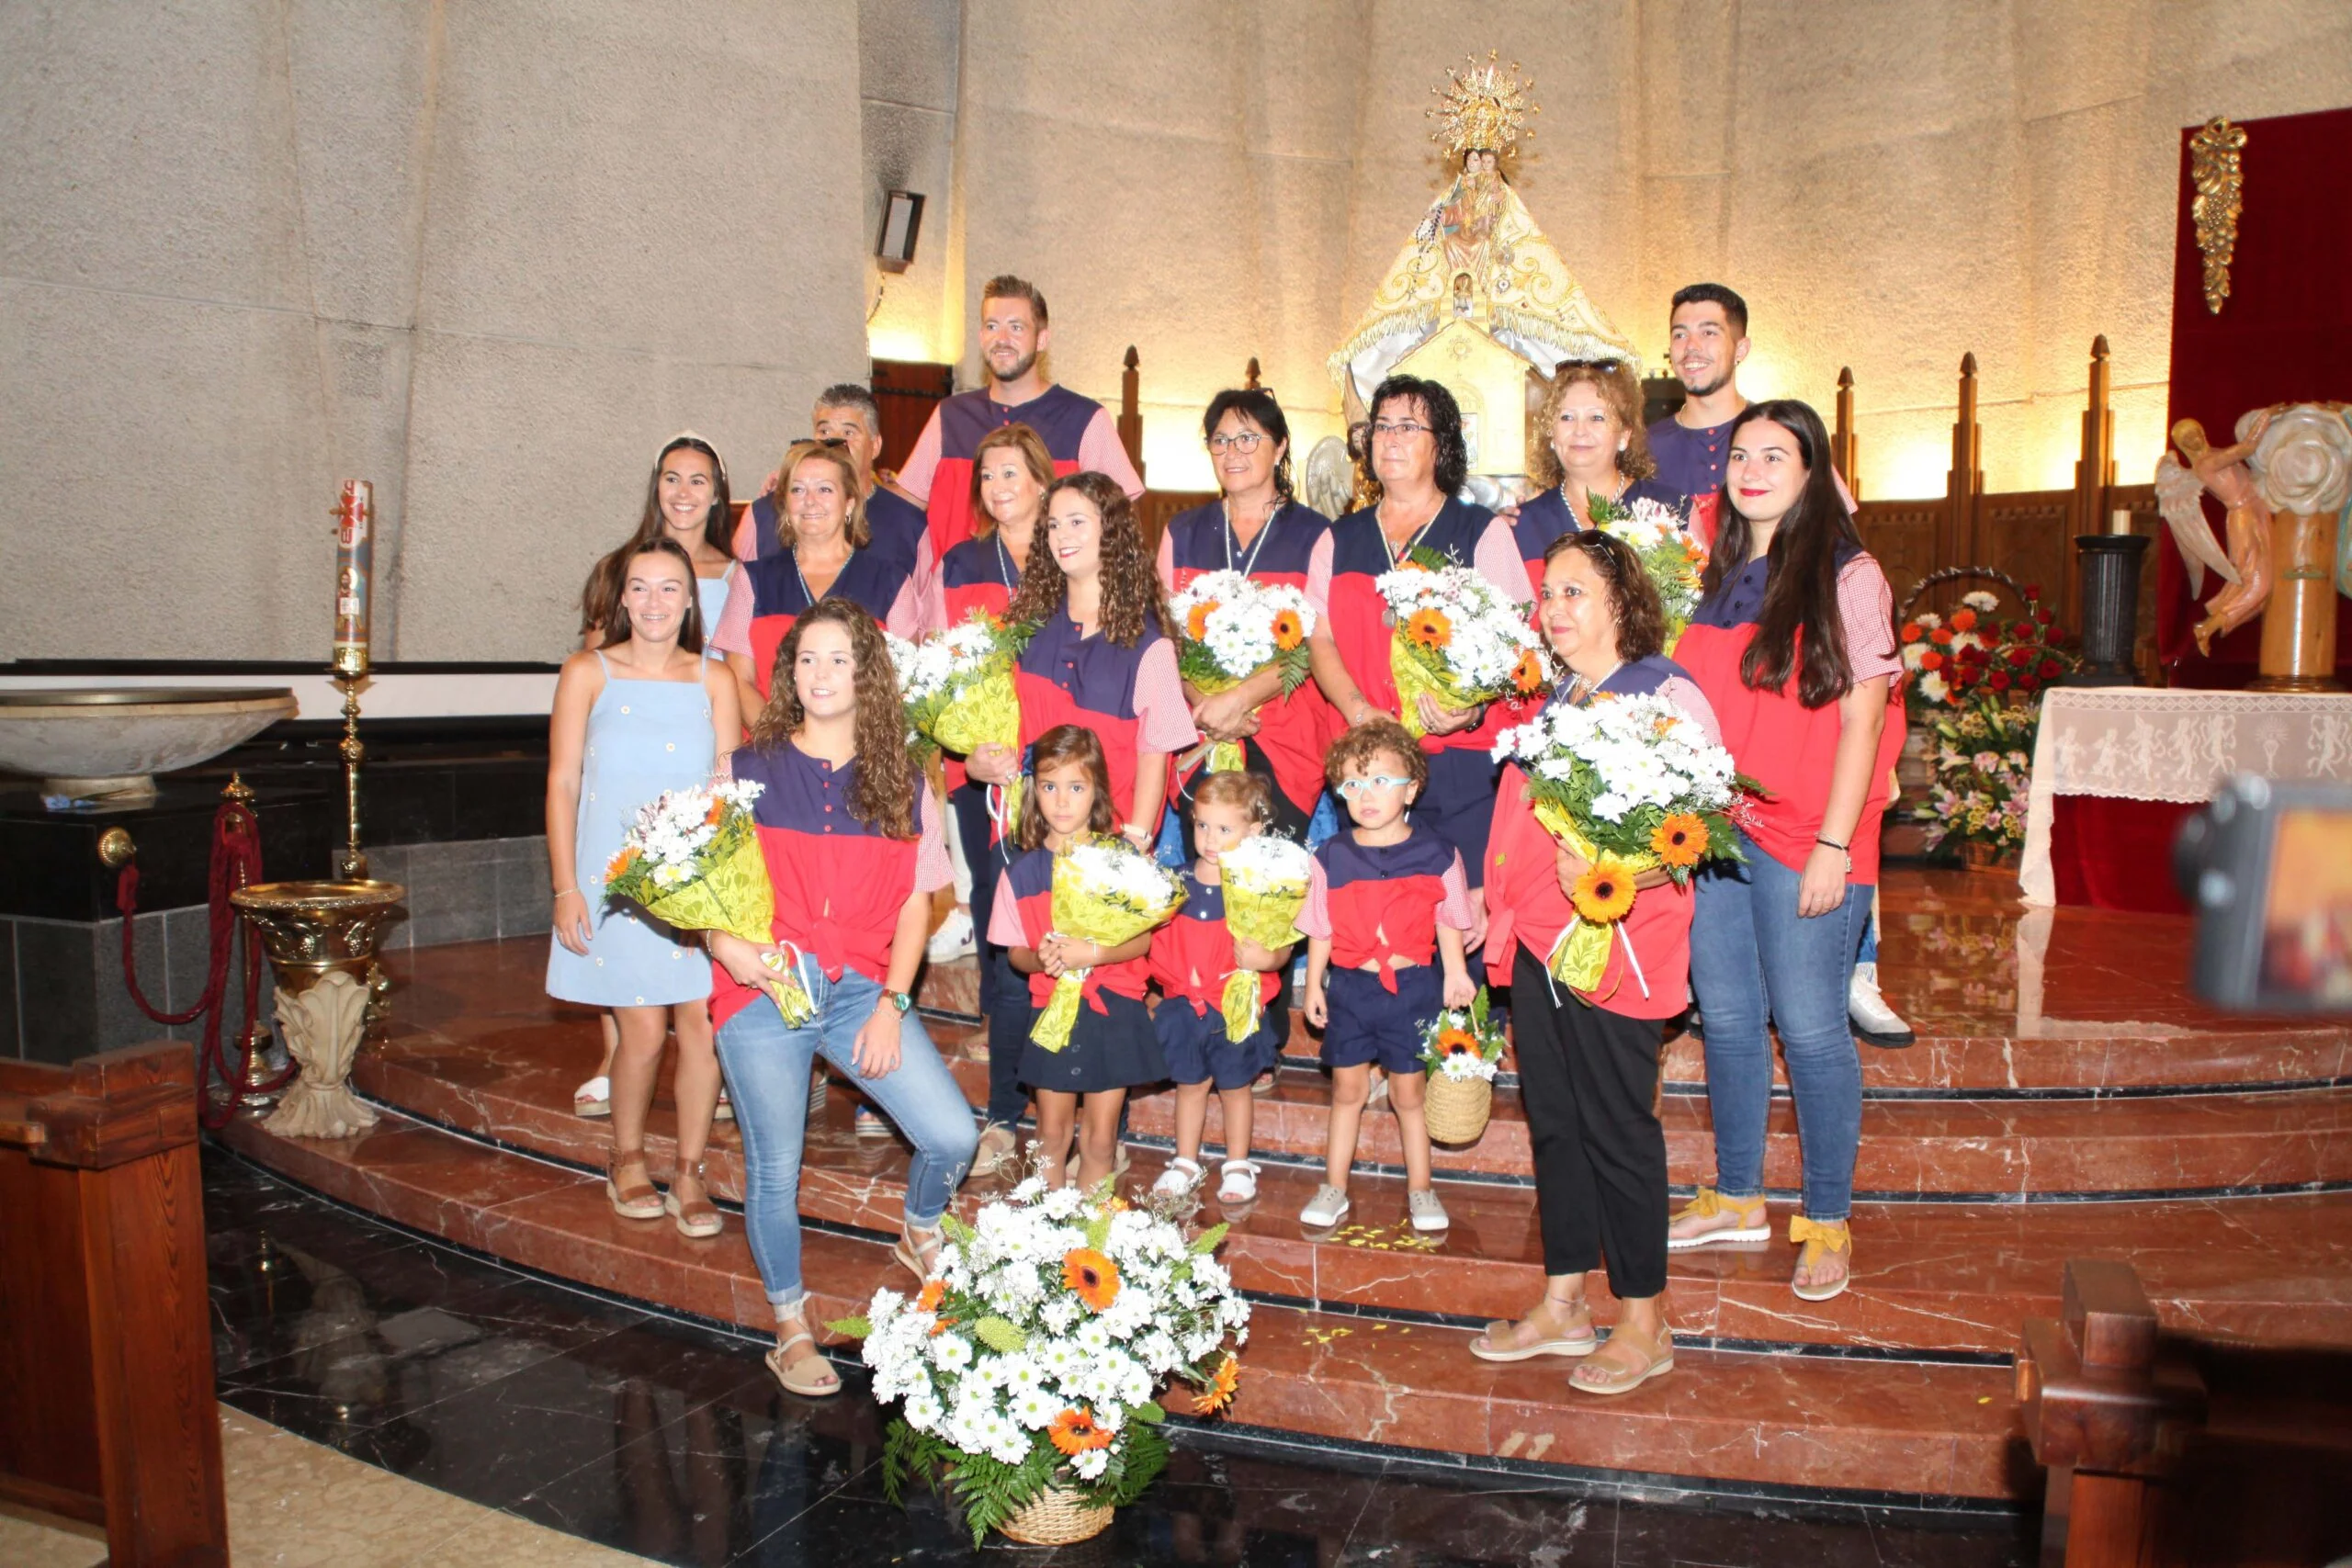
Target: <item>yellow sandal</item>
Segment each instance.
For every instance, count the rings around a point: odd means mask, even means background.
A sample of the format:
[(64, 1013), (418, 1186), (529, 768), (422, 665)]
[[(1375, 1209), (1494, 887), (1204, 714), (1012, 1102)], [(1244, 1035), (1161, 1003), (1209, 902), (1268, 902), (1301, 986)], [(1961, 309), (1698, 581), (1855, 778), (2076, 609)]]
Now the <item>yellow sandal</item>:
[[(1801, 1244), (1802, 1249), (1792, 1280), (1792, 1289), (1799, 1299), (1808, 1302), (1826, 1302), (1845, 1292), (1851, 1281), (1851, 1235), (1847, 1222), (1816, 1222), (1798, 1214), (1792, 1217), (1789, 1235), (1792, 1244)], [(1844, 1259), (1844, 1271), (1833, 1284), (1823, 1288), (1811, 1282), (1812, 1271), (1822, 1258), (1834, 1252)], [(1807, 1282), (1798, 1283), (1795, 1275), (1805, 1275)]]

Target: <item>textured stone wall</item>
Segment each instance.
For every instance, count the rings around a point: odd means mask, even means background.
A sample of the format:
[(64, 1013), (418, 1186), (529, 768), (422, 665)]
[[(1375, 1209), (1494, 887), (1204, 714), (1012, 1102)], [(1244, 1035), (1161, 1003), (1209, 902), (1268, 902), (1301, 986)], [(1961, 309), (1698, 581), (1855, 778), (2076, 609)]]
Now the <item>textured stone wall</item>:
[(379, 655), (437, 660), (555, 658), (569, 645), (581, 576), (637, 519), (646, 468), (662, 439), (689, 423), (714, 438), (741, 482), (764, 473), (818, 385), (865, 370), (859, 259), (871, 246), (860, 188), (859, 15), (852, 0), (704, 4), (685, 21), (636, 0), (511, 0), (384, 5), (376, 0), (80, 0), (0, 9), (0, 656), (324, 658), (333, 558), (326, 513), (338, 476), (374, 479), (382, 516), (377, 627)]

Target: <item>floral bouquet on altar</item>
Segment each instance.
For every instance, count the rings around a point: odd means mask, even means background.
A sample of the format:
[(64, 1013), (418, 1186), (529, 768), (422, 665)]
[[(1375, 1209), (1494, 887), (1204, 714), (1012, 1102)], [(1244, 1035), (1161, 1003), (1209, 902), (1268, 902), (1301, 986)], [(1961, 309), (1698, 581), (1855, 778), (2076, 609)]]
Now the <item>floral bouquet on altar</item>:
[(1690, 533), (1673, 509), (1646, 497), (1628, 503), (1595, 496), (1589, 502), (1592, 525), (1626, 542), (1634, 550), (1663, 604), (1667, 623), (1665, 648), (1669, 652), (1695, 613), (1702, 594), (1702, 578), (1709, 559), (1705, 547)]
[[(1271, 666), (1281, 671), (1283, 696), (1293, 693), (1309, 673), (1308, 637), (1315, 626), (1315, 611), (1303, 591), (1288, 585), (1261, 583), (1236, 570), (1202, 574), (1169, 601), (1169, 611), (1180, 626), (1179, 669), (1182, 679), (1200, 692), (1211, 694), (1228, 690)], [(1243, 768), (1242, 748), (1236, 742), (1214, 742), (1209, 750), (1207, 772), (1236, 772)]]
[[(1647, 870), (1663, 868), (1677, 885), (1685, 885), (1702, 860), (1740, 860), (1734, 824), (1761, 790), (1679, 707), (1660, 695), (1603, 696), (1582, 705), (1558, 704), (1498, 737), (1493, 755), (1521, 764), (1536, 818), (1558, 842), (1589, 865), (1571, 894), (1573, 919), (1548, 959), (1548, 973), (1575, 990), (1589, 992), (1597, 986), (1636, 897), (1635, 878)], [(1646, 995), (1649, 987), (1627, 938), (1628, 967)]]
[(1994, 695), (1981, 693), (1965, 700), (1957, 713), (1930, 717), (1928, 759), (1934, 776), (1927, 800), (1913, 807), (1911, 816), (1925, 826), (1925, 845), (1932, 851), (1950, 841), (1988, 846), (1996, 857), (2005, 856), (2024, 843), (2031, 760), (2039, 720), (2035, 707), (2014, 707)]
[(2075, 659), (2059, 644), (2064, 634), (2033, 585), (2021, 589), (2026, 614), (2007, 623), (1998, 618), (1999, 600), (1991, 591), (1979, 590), (1964, 594), (1948, 617), (1925, 610), (1905, 621), (1899, 631), (1899, 651), (1907, 674), (1906, 694), (1915, 716), (1961, 708), (1989, 694), (1996, 703), (2035, 699), (2045, 685), (2075, 667)]
[(1473, 1143), (1482, 1135), (1491, 1114), (1492, 1082), (1498, 1072), (1506, 1043), (1503, 1023), (1490, 1015), (1488, 992), (1481, 986), (1470, 1008), (1444, 1010), (1426, 1028), (1420, 1058), (1428, 1077), (1425, 1111), (1431, 1138), (1454, 1145)]
[[(1021, 1541), (1077, 1540), (1107, 1525), (1110, 1509), (1137, 1498), (1166, 1462), (1158, 1391), (1173, 1377), (1193, 1385), (1192, 1410), (1204, 1416), (1230, 1404), (1240, 1375), (1233, 1348), (1246, 1342), (1250, 1309), (1214, 1255), (1227, 1228), (1222, 1224), (1189, 1239), (1173, 1221), (1112, 1197), (1108, 1181), (1086, 1194), (1072, 1187), (1050, 1190), (1033, 1174), (1004, 1198), (983, 1205), (968, 1227), (950, 1213), (934, 1272), (912, 1302), (888, 1288), (876, 1292), (866, 1315), (828, 1325), (862, 1339), (876, 1401), (899, 1401), (883, 1448), (884, 1487), (895, 1502), (909, 1475), (947, 1476), (978, 1544), (994, 1528)], [(1097, 1516), (1050, 1536), (1035, 1528), (1046, 1513)]]
[[(1186, 894), (1180, 877), (1115, 835), (1086, 840), (1053, 859), (1050, 899), (1054, 931), (1107, 947), (1119, 945), (1164, 923), (1183, 905)], [(1086, 971), (1069, 971), (1057, 977), (1049, 1000), (1032, 1028), (1032, 1038), (1047, 1051), (1057, 1052), (1068, 1046), (1081, 1002)]]
[[(1218, 854), (1226, 926), (1234, 937), (1275, 950), (1303, 940), (1294, 924), (1306, 899), (1313, 857), (1302, 845), (1272, 833), (1261, 833)], [(1238, 968), (1227, 980), (1220, 1006), (1228, 1042), (1239, 1043), (1255, 1032), (1262, 1014), (1261, 973)]]
[(1532, 696), (1549, 684), (1537, 635), (1524, 606), (1513, 604), (1475, 570), (1444, 563), (1426, 564), (1418, 557), (1376, 579), (1375, 588), (1386, 604), (1392, 626), (1391, 668), (1398, 693), (1401, 721), (1411, 735), (1425, 735), (1416, 698), (1426, 692), (1442, 706), (1464, 710), (1506, 695)]
[[(764, 948), (774, 942), (775, 896), (750, 809), (764, 786), (755, 782), (720, 779), (697, 788), (669, 791), (643, 807), (605, 873), (605, 893), (637, 904), (676, 929), (721, 931)], [(764, 986), (787, 1024), (797, 1026), (814, 1015), (813, 1003), (799, 977), (799, 953), (787, 943), (762, 961), (775, 975)]]

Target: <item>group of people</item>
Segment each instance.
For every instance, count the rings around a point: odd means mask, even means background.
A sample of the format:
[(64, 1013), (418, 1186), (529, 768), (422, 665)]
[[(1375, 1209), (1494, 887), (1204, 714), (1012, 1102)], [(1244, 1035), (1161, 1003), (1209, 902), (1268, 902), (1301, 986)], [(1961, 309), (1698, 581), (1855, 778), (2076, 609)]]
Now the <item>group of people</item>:
[[(1764, 1138), (1777, 1027), (1797, 1109), (1804, 1168), (1794, 1292), (1818, 1302), (1847, 1288), (1861, 1085), (1852, 1021), (1899, 720), (1891, 590), (1858, 538), (1820, 417), (1804, 402), (1739, 398), (1747, 311), (1731, 289), (1699, 284), (1674, 296), (1670, 330), (1685, 408), (1645, 431), (1632, 365), (1572, 360), (1553, 378), (1537, 493), (1503, 515), (1461, 500), (1467, 461), (1461, 412), (1442, 384), (1392, 375), (1371, 398), (1366, 448), (1377, 502), (1333, 520), (1295, 499), (1284, 412), (1266, 389), (1220, 392), (1203, 419), (1220, 499), (1173, 518), (1150, 553), (1133, 506), (1142, 488), (1102, 408), (1046, 379), (1046, 301), (1019, 277), (985, 286), (979, 343), (987, 384), (943, 401), (894, 483), (877, 475), (878, 415), (865, 388), (831, 387), (738, 529), (718, 455), (690, 434), (662, 449), (637, 535), (600, 562), (583, 596), (584, 645), (560, 677), (550, 749), (551, 994), (611, 1010), (608, 1073), (582, 1087), (581, 1109), (613, 1118), (608, 1193), (618, 1213), (716, 1233), (701, 1158), (727, 1085), (744, 1148), (747, 1230), (779, 1329), (769, 1367), (796, 1393), (838, 1388), (806, 1321), (797, 1196), (812, 1069), (820, 1058), (913, 1145), (898, 1258), (927, 1276), (946, 1203), (967, 1173), (1017, 1168), (1020, 1123), (1035, 1106), (1036, 1162), (1048, 1183), (1113, 1178), (1128, 1091), (1173, 1082), (1177, 1140), (1160, 1190), (1199, 1188), (1208, 1103), (1222, 1105), (1221, 1202), (1255, 1200), (1250, 1110), (1286, 1039), (1293, 952), (1235, 940), (1222, 923), (1220, 858), (1261, 832), (1311, 841), (1302, 1005), (1331, 1077), (1324, 1180), (1299, 1216), (1311, 1228), (1342, 1222), (1363, 1111), (1385, 1100), (1396, 1118), (1412, 1227), (1442, 1233), (1419, 1060), (1425, 1026), (1487, 985), (1506, 987), (1534, 1166), (1548, 1287), (1523, 1319), (1490, 1325), (1469, 1348), (1487, 1359), (1576, 1357), (1575, 1387), (1617, 1394), (1672, 1368), (1663, 1299), (1670, 1250), (1765, 1241)], [(1679, 705), (1767, 789), (1731, 864), (1679, 886), (1649, 873), (1629, 918), (1642, 983), (1623, 985), (1623, 946), (1589, 994), (1560, 988), (1544, 968), (1586, 867), (1540, 827), (1517, 769), (1492, 760), (1496, 736), (1539, 704), (1448, 709), (1423, 694), (1404, 726), (1377, 579), (1414, 554), (1470, 569), (1532, 612), (1559, 678), (1551, 704), (1654, 693)], [(764, 785), (752, 808), (778, 906), (771, 943), (681, 935), (601, 897), (603, 868), (639, 804), (719, 772)], [(1019, 741), (947, 759), (940, 790), (912, 762), (884, 631), (915, 637), (978, 609), (1035, 627), (1018, 660)], [(1230, 570), (1302, 589), (1314, 607), (1309, 678), (1286, 694), (1272, 671), (1214, 694), (1183, 682), (1166, 601), (1201, 573)], [(1107, 949), (1054, 929), (1054, 857), (1111, 834), (1182, 861), (1185, 902), (1158, 931)], [(928, 946), (978, 945), (990, 1086), (978, 1120), (925, 1032), (910, 996)], [(1717, 1174), (1672, 1215), (1657, 1094), (1666, 1028), (1695, 1005), (1706, 1055)], [(1711, 549), (1699, 613), (1668, 658), (1663, 606), (1632, 547), (1593, 524), (1593, 502), (1649, 498), (1672, 505)], [(665, 1194), (649, 1178), (642, 1144), (655, 1065), (675, 1032), (678, 1167)], [(816, 1015), (797, 1027), (756, 998), (775, 954), (795, 955)], [(1069, 1044), (1048, 1051), (1029, 1036), (1059, 976), (1084, 982)], [(1261, 1027), (1232, 1043), (1217, 1004), (1236, 971), (1261, 975)], [(1587, 1272), (1604, 1264), (1623, 1313), (1604, 1343), (1583, 1299)], [(1204, 742), (1238, 743), (1242, 772), (1203, 772)], [(952, 885), (962, 926), (933, 935), (935, 896)], [(1017, 783), (1023, 804), (1010, 835), (991, 796)]]

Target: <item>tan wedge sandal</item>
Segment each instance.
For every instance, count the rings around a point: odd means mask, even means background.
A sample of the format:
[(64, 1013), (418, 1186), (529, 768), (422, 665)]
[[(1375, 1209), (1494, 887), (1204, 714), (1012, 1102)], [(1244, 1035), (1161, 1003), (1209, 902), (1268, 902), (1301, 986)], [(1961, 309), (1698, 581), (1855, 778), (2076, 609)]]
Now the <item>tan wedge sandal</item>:
[(902, 1226), (901, 1234), (893, 1249), (893, 1257), (921, 1281), (927, 1283), (932, 1276), (943, 1237), (943, 1230), (935, 1224), (930, 1231), (917, 1231), (911, 1226)]
[[(634, 1220), (650, 1220), (662, 1218), (665, 1211), (662, 1197), (645, 1172), (645, 1156), (642, 1147), (628, 1151), (616, 1147), (610, 1153), (605, 1186), (612, 1207), (620, 1217)], [(635, 1180), (623, 1182), (621, 1171), (633, 1164), (639, 1172)]]
[[(814, 1339), (805, 1327), (786, 1337), (763, 1357), (764, 1363), (785, 1391), (801, 1397), (818, 1398), (838, 1393), (842, 1386), (838, 1375), (817, 1349)], [(791, 1354), (797, 1345), (808, 1348), (797, 1357)], [(785, 1323), (804, 1321), (797, 1316), (781, 1320), (779, 1327)]]
[(1472, 1356), (1487, 1361), (1510, 1363), (1544, 1356), (1580, 1358), (1591, 1355), (1600, 1343), (1591, 1323), (1589, 1304), (1580, 1298), (1572, 1304), (1558, 1302), (1547, 1295), (1524, 1320), (1492, 1322), (1467, 1346)]
[[(705, 1172), (706, 1161), (698, 1160), (692, 1168), (680, 1170), (673, 1178), (671, 1189), (662, 1201), (664, 1211), (673, 1217), (679, 1233), (690, 1238), (707, 1238), (721, 1234), (724, 1219), (708, 1196)], [(695, 1197), (682, 1199), (677, 1192), (678, 1182), (690, 1177), (697, 1190)]]
[[(1572, 1370), (1568, 1381), (1571, 1387), (1581, 1392), (1608, 1397), (1630, 1393), (1650, 1380), (1673, 1371), (1673, 1338), (1669, 1328), (1656, 1338), (1621, 1321), (1612, 1330), (1605, 1348)], [(1633, 1355), (1612, 1354), (1622, 1348)]]

